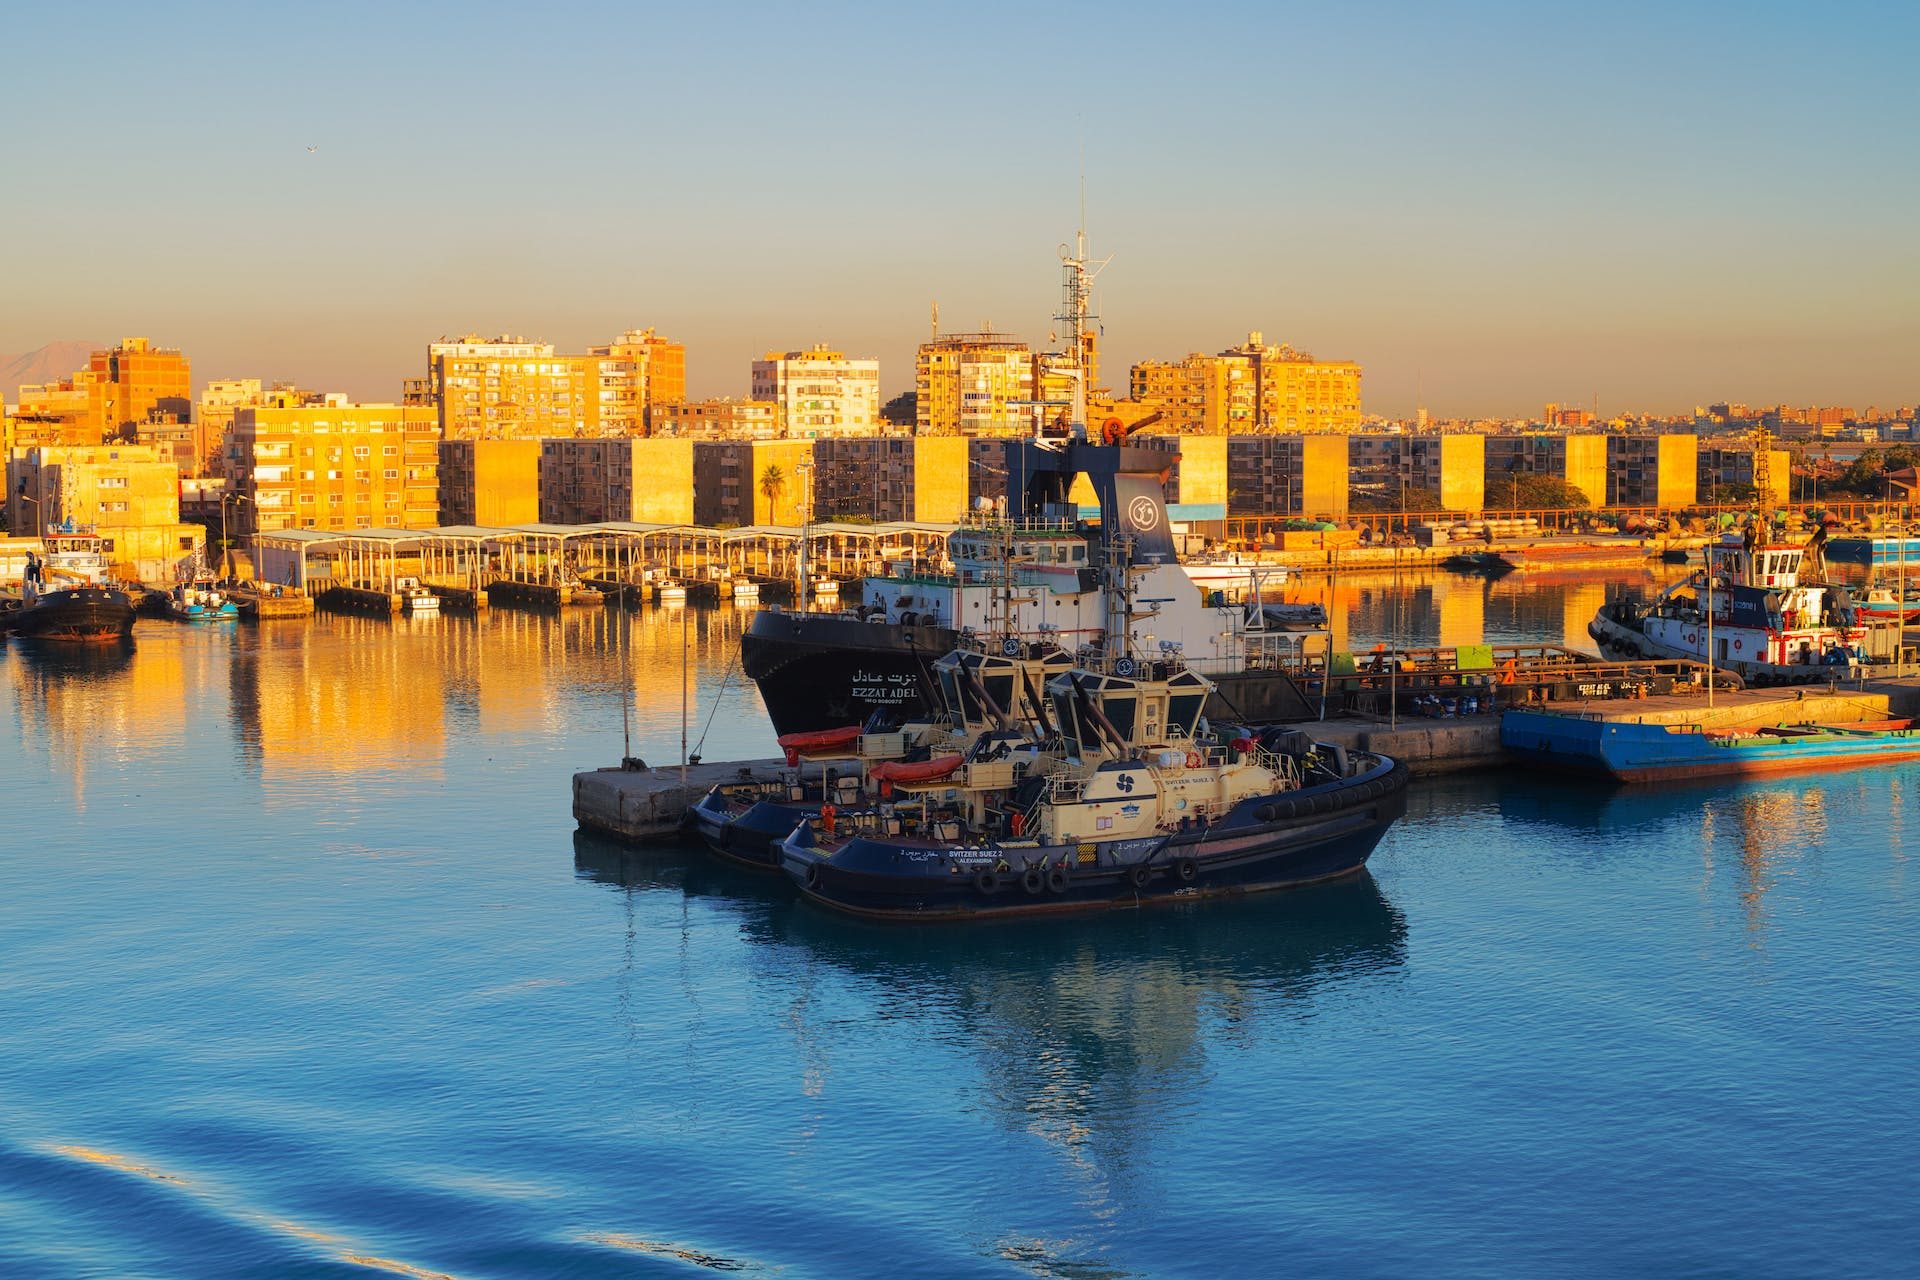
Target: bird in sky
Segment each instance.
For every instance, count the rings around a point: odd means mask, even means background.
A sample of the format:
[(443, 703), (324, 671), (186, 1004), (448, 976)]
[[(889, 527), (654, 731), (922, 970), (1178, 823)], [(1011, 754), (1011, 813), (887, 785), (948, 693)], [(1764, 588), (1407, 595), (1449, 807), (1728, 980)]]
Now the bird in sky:
[(311, 154), (316, 153), (319, 149), (317, 145), (308, 145), (306, 148), (307, 153)]

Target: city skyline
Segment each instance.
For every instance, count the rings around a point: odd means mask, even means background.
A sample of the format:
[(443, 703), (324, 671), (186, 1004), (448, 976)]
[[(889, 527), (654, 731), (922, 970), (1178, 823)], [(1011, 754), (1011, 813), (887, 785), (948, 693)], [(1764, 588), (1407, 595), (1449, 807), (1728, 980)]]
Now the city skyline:
[(753, 358), (821, 343), (881, 362), (883, 396), (905, 391), (936, 300), (945, 332), (994, 327), (1044, 346), (1059, 290), (1055, 246), (1073, 233), (1083, 155), (1092, 249), (1116, 259), (1098, 283), (1107, 385), (1130, 364), (1228, 348), (1253, 329), (1326, 358), (1363, 364), (1366, 411), (1405, 418), (1419, 401), (1437, 418), (1519, 416), (1549, 401), (1662, 414), (1730, 398), (1756, 403), (1909, 403), (1920, 261), (1898, 216), (1915, 193), (1897, 95), (1917, 20), (1888, 6), (1838, 6), (1813, 24), (1785, 7), (1678, 6), (1570, 16), (1489, 4), (1447, 13), (1391, 5), (1330, 18), (1316, 9), (1217, 7), (1203, 25), (1140, 7), (1033, 14), (988, 4), (958, 29), (849, 7), (637, 15), (609, 8), (564, 24), (495, 23), (492, 6), (401, 12), (351, 6), (294, 16), (209, 5), (178, 15), (97, 6), (83, 47), (62, 10), (34, 10), (8, 24), (16, 59), (0, 93), (18, 127), (9, 138), (11, 272), (0, 350), (142, 333), (193, 353), (197, 378), (275, 377), (390, 401), (443, 333), (522, 333), (573, 351), (647, 325), (687, 345), (689, 395), (746, 395)]

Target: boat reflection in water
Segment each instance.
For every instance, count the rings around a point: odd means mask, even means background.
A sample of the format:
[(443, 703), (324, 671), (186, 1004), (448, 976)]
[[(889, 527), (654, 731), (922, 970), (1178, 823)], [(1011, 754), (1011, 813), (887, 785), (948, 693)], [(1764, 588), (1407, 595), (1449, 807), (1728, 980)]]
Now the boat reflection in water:
[(26, 636), (14, 636), (10, 649), (39, 680), (79, 680), (120, 675), (127, 671), (135, 650), (131, 635), (114, 640), (83, 645), (52, 641)]
[(790, 1018), (803, 1060), (829, 1059), (809, 1047), (839, 1015), (818, 1001), (820, 965), (878, 989), (872, 1002), (944, 1043), (964, 1045), (983, 1059), (978, 1092), (1005, 1124), (1068, 1148), (1110, 1179), (1130, 1168), (1135, 1147), (1181, 1119), (1184, 1100), (1200, 1096), (1211, 1039), (1247, 1046), (1270, 1020), (1310, 1016), (1328, 988), (1398, 973), (1406, 962), (1406, 923), (1370, 874), (1281, 893), (1051, 919), (920, 925), (870, 922), (822, 911), (799, 900), (786, 885), (693, 853), (634, 851), (578, 833), (575, 869), (586, 878), (633, 892), (681, 890), (690, 897), (725, 896), (743, 937), (795, 993)]

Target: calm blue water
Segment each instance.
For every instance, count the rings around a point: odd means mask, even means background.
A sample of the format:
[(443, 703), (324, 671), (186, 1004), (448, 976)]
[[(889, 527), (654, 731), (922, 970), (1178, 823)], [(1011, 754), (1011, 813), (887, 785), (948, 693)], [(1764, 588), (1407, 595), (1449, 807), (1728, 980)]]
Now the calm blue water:
[[(131, 659), (60, 661), (12, 645), (0, 671), (0, 1276), (115, 1277), (1036, 1276), (1880, 1275), (1910, 1270), (1920, 1242), (1917, 890), (1903, 842), (1920, 787), (1912, 767), (1772, 783), (1628, 794), (1497, 776), (1422, 785), (1364, 881), (1257, 900), (1061, 923), (909, 930), (847, 923), (794, 904), (779, 886), (672, 849), (629, 854), (574, 834), (567, 778), (621, 752), (623, 668), (635, 683), (634, 750), (658, 760), (679, 754), (680, 615), (538, 617), (504, 611), (400, 625), (341, 617), (237, 631), (142, 622)], [(769, 750), (752, 694), (727, 673), (738, 623), (729, 611), (690, 616), (694, 737), (712, 759)], [(1489, 629), (1554, 638), (1566, 612), (1555, 589), (1474, 585)], [(1433, 636), (1461, 622), (1430, 586), (1403, 623)], [(1379, 623), (1378, 588), (1353, 604), (1355, 637)]]

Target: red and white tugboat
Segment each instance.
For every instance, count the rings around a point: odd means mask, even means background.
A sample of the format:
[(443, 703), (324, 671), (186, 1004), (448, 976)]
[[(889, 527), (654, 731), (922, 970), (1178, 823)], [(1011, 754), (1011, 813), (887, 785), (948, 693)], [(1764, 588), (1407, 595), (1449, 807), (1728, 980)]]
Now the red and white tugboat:
[(1753, 684), (1794, 683), (1828, 679), (1869, 661), (1873, 629), (1844, 587), (1826, 583), (1803, 583), (1799, 576), (1808, 548), (1748, 535), (1731, 534), (1705, 548), (1706, 565), (1646, 604), (1617, 599), (1601, 607), (1588, 632), (1609, 659), (1692, 658), (1738, 674)]

